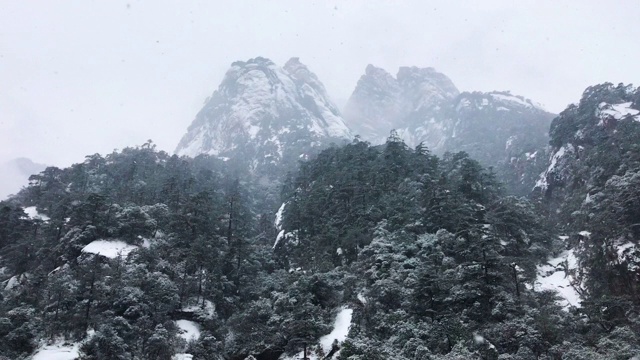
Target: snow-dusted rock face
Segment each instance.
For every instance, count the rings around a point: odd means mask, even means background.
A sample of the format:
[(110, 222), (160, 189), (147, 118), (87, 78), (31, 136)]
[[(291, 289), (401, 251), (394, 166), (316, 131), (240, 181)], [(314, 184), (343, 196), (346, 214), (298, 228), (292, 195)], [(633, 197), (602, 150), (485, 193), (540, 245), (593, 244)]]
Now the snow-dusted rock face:
[[(575, 194), (579, 198), (584, 198), (588, 188), (601, 187), (610, 176), (624, 174), (627, 170), (627, 154), (633, 153), (637, 142), (636, 133), (640, 116), (640, 90), (621, 84), (617, 86), (608, 83), (587, 88), (578, 104), (572, 104), (553, 121), (550, 130), (552, 150), (547, 159), (546, 169), (540, 174), (534, 190), (554, 197), (558, 204), (565, 202), (564, 197)], [(607, 157), (608, 153), (623, 155)], [(614, 173), (615, 166), (619, 166), (618, 174)]]
[(423, 142), (432, 149), (438, 148), (443, 145), (445, 137), (445, 127), (442, 120), (446, 117), (443, 113), (459, 92), (450, 79), (432, 68), (401, 67), (395, 78), (383, 69), (368, 65), (363, 76), (359, 80), (357, 85), (345, 108), (345, 118), (353, 133), (374, 144), (384, 143), (391, 130), (395, 129), (400, 137), (410, 146)]
[(554, 116), (539, 105), (524, 97), (512, 95), (508, 92), (466, 92), (459, 95), (453, 104), (453, 110), (450, 116), (453, 120), (446, 147), (450, 151), (466, 151), (473, 154), (475, 149), (489, 146), (497, 148), (488, 156), (495, 156), (497, 150), (503, 150), (510, 156), (519, 155), (519, 145), (526, 144), (523, 149), (531, 153), (548, 142), (548, 128)]
[(220, 86), (207, 101), (176, 148), (176, 154), (191, 156), (206, 154), (246, 161), (254, 171), (278, 164), (297, 161), (300, 156), (311, 149), (320, 148), (333, 142), (350, 141), (352, 136), (339, 111), (328, 96), (323, 85), (313, 73), (295, 57), (290, 60), (283, 67), (279, 67), (270, 60), (258, 57), (244, 62), (235, 62), (227, 72)]
[(453, 103), (451, 116), (451, 127), (443, 149), (453, 152), (465, 151), (485, 166), (492, 166), (499, 177), (506, 185), (510, 193), (524, 196), (529, 194), (546, 163), (546, 149), (549, 141), (548, 134), (549, 126), (555, 115), (548, 112), (541, 106), (528, 99), (505, 92), (466, 92), (459, 95)]

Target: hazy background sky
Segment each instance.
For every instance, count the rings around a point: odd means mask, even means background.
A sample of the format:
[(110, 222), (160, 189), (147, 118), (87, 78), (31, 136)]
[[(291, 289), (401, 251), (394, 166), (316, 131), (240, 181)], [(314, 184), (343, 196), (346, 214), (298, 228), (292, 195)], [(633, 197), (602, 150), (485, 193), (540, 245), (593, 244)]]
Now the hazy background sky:
[(295, 55), (319, 76), (338, 105), (345, 102), (368, 63), (396, 72), (399, 66), (431, 66), (449, 76), (460, 90), (510, 90), (544, 104), (550, 111), (559, 112), (569, 103), (577, 102), (585, 87), (604, 81), (640, 84), (640, 2), (636, 0), (620, 1), (488, 1), (351, 1), (158, 1), (86, 1), (20, 1), (0, 0), (0, 162), (23, 155), (41, 163), (63, 166), (82, 161), (87, 154), (106, 153), (153, 139), (160, 149), (172, 152), (206, 97), (216, 89), (231, 62), (259, 56), (269, 57), (280, 65)]

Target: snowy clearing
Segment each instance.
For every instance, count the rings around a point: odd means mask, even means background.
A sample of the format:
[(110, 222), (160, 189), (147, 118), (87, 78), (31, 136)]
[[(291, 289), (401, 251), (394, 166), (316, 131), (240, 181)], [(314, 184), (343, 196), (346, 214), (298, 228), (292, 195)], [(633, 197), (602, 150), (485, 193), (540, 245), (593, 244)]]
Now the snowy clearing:
[(569, 270), (577, 269), (577, 260), (572, 250), (562, 252), (558, 257), (547, 260), (547, 264), (537, 266), (538, 274), (535, 283), (535, 290), (552, 290), (557, 291), (559, 295), (562, 299), (561, 304), (567, 308), (571, 306), (576, 307), (580, 307), (580, 296), (571, 284), (574, 280), (572, 276), (566, 272), (563, 264), (566, 264)]
[(346, 308), (342, 308), (338, 314), (334, 323), (334, 328), (331, 333), (320, 338), (320, 344), (325, 354), (328, 354), (332, 347), (333, 342), (337, 339), (338, 343), (342, 343), (347, 337), (352, 318), (353, 310)]
[(125, 257), (132, 251), (137, 248), (137, 246), (128, 244), (122, 241), (118, 240), (96, 240), (86, 245), (81, 251), (87, 253), (92, 253), (97, 255), (101, 255), (110, 258), (115, 258), (119, 256)]
[(45, 346), (40, 349), (33, 355), (32, 360), (76, 360), (79, 356), (79, 344), (75, 344), (65, 345), (61, 344), (55, 345)]
[(200, 328), (198, 324), (192, 321), (186, 320), (176, 320), (176, 324), (181, 330), (180, 336), (188, 342), (199, 339), (200, 335)]

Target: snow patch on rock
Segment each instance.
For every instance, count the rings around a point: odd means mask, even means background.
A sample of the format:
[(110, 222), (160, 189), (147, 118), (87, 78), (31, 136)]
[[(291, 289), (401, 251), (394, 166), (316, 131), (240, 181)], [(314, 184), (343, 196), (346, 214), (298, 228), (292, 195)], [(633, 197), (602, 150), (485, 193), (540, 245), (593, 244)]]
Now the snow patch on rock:
[(35, 206), (32, 206), (24, 208), (24, 211), (30, 219), (37, 220), (47, 221), (51, 219), (47, 216), (38, 212)]
[(176, 325), (180, 328), (180, 332), (179, 336), (183, 338), (186, 342), (194, 341), (200, 338), (200, 326), (196, 323), (192, 321), (186, 320), (177, 320)]
[(550, 163), (548, 167), (540, 176), (536, 183), (535, 187), (544, 190), (548, 189), (548, 177), (555, 173), (556, 167), (561, 160), (568, 154), (574, 152), (574, 148), (572, 144), (568, 144), (559, 148), (551, 157)]
[(128, 244), (123, 241), (119, 240), (96, 240), (86, 245), (81, 251), (85, 253), (90, 253), (103, 256), (110, 258), (115, 258), (119, 256), (125, 257), (132, 251), (138, 248), (137, 246)]
[(334, 323), (334, 327), (331, 333), (320, 338), (320, 344), (325, 354), (328, 354), (332, 347), (334, 340), (338, 340), (338, 343), (342, 343), (346, 339), (352, 320), (353, 310), (346, 308), (342, 308), (338, 314)]
[(537, 266), (537, 277), (535, 281), (534, 289), (539, 291), (546, 290), (553, 290), (557, 292), (563, 300), (561, 302), (565, 308), (574, 307), (580, 307), (580, 296), (574, 287), (576, 281), (572, 274), (573, 270), (577, 269), (577, 258), (572, 250), (567, 250), (558, 255), (557, 257), (549, 259), (546, 264)]
[(520, 96), (516, 96), (508, 94), (502, 93), (491, 93), (490, 95), (496, 100), (507, 103), (511, 104), (515, 104), (523, 107), (530, 108), (534, 108), (542, 111), (546, 111), (541, 104), (535, 103), (528, 99), (526, 99)]
[(640, 110), (631, 107), (632, 103), (628, 102), (616, 104), (610, 104), (603, 102), (599, 104), (596, 114), (600, 120), (598, 125), (602, 126), (610, 117), (616, 120), (620, 120), (629, 117), (636, 121), (640, 121)]

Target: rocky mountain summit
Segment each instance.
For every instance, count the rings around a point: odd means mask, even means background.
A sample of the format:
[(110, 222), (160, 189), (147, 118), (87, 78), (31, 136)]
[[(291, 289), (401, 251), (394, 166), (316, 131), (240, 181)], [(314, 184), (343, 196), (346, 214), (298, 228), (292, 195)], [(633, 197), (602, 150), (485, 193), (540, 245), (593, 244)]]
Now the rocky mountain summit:
[(248, 165), (252, 171), (273, 175), (281, 165), (294, 163), (300, 158), (333, 142), (349, 141), (352, 136), (338, 109), (331, 100), (318, 77), (296, 58), (292, 58), (281, 68), (268, 59), (259, 57), (245, 61), (234, 62), (218, 88), (207, 101), (176, 148), (175, 154), (193, 156), (200, 154), (214, 155), (224, 159), (232, 158)]

